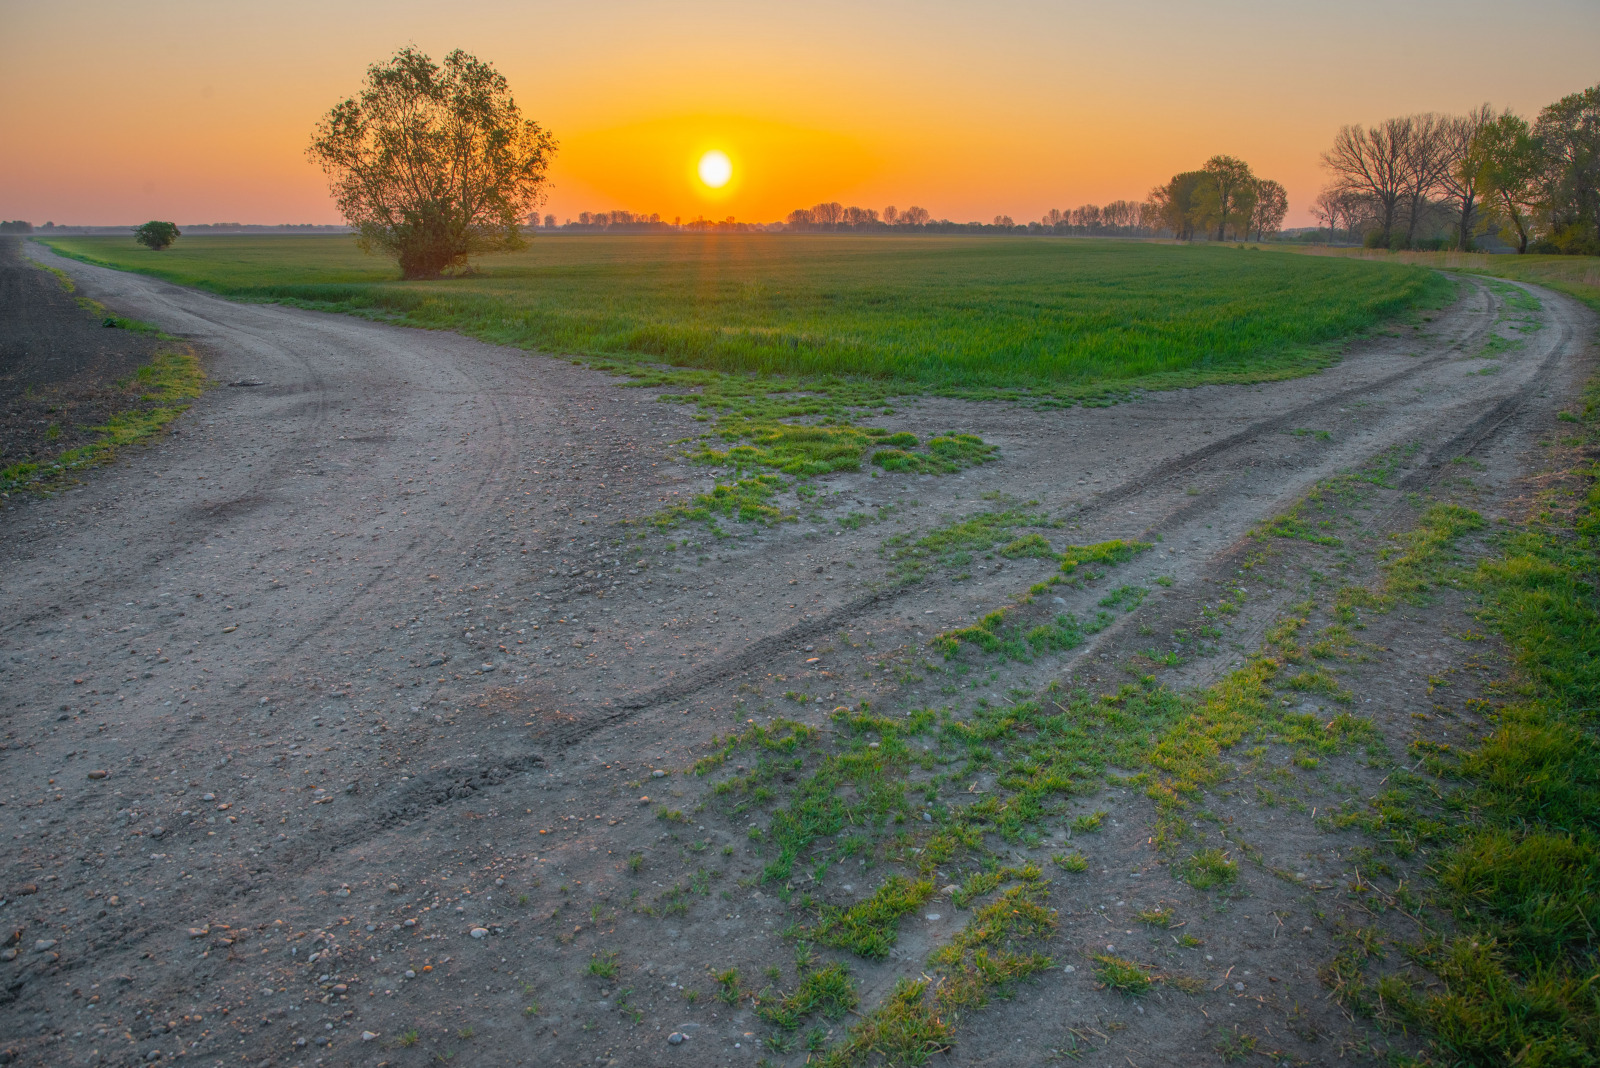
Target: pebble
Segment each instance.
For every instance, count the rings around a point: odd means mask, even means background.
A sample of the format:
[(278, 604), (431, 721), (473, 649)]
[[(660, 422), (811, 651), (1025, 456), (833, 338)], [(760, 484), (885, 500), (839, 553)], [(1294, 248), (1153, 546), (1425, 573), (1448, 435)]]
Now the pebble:
[(680, 1032), (672, 1032), (667, 1039), (668, 1043), (674, 1045), (678, 1045), (684, 1042), (687, 1036)]
[(377, 1033), (369, 1031), (363, 1031), (360, 1036), (364, 1042), (370, 1042), (378, 1037)]
[(411, 969), (407, 969), (404, 973), (404, 977), (408, 979), (414, 979), (416, 976), (416, 972)]
[(42, 952), (47, 951), (53, 948), (58, 944), (56, 939), (40, 939), (35, 942), (34, 946), (35, 952)]
[(332, 985), (331, 992), (338, 994), (343, 994), (348, 992), (348, 985), (343, 983)]
[(274, 988), (270, 986), (263, 986), (260, 991), (263, 996), (270, 996), (275, 992)]
[(941, 920), (941, 914), (937, 913), (928, 913), (925, 917), (928, 922), (935, 922)]
[(18, 955), (18, 950), (14, 947), (0, 951), (0, 961), (10, 961), (15, 959)]
[(216, 800), (216, 794), (208, 792), (202, 795), (202, 800), (209, 802)]
[(87, 774), (87, 778), (91, 780), (100, 780), (108, 777), (108, 771), (103, 769), (90, 770)]
[(656, 769), (651, 772), (651, 778), (664, 778), (667, 774), (664, 770)]
[(489, 932), (486, 928), (480, 927), (473, 927), (470, 933), (472, 938), (479, 939), (486, 938)]
[(644, 804), (648, 804), (651, 800), (649, 796), (641, 796), (639, 799), (639, 803)]
[(416, 920), (413, 918), (408, 918), (403, 922), (403, 926), (410, 927), (414, 927), (416, 924)]
[(209, 934), (209, 927), (192, 927), (187, 930), (187, 934), (189, 938), (194, 939), (202, 938)]
[(1070, 974), (1075, 973), (1075, 966), (1071, 965), (1066, 965), (1063, 969), (1065, 973)]
[(1242, 982), (1234, 982), (1233, 987), (1236, 992), (1241, 993), (1245, 990), (1245, 984)]

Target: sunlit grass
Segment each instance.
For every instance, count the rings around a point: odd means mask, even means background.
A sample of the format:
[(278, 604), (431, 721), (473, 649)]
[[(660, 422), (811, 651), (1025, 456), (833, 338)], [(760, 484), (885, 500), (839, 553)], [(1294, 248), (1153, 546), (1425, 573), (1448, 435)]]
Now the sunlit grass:
[(763, 235), (705, 236), (539, 236), (524, 253), (483, 260), (480, 273), (459, 279), (401, 283), (392, 264), (362, 255), (347, 236), (188, 236), (166, 252), (151, 253), (118, 236), (52, 239), (61, 252), (241, 298), (292, 302), (457, 330), (490, 340), (558, 353), (636, 359), (722, 371), (877, 379), (932, 389), (1027, 389), (1057, 393), (1145, 380), (1152, 385), (1272, 378), (1314, 370), (1332, 357), (1320, 346), (1438, 294), (1441, 281), (1424, 268), (1216, 247), (1091, 240)]

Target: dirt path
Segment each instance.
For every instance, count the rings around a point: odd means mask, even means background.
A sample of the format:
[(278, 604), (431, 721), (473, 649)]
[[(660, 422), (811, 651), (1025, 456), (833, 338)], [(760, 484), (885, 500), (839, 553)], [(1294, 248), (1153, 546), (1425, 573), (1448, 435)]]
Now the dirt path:
[[(707, 968), (758, 970), (791, 952), (775, 935), (794, 918), (766, 886), (738, 883), (761, 871), (738, 823), (694, 808), (704, 784), (676, 777), (713, 734), (779, 713), (824, 724), (829, 708), (867, 700), (879, 711), (995, 699), (1057, 679), (1109, 686), (1147, 619), (1200, 603), (1235, 575), (1241, 538), (1321, 479), (1396, 449), (1399, 476), (1418, 489), (1476, 448), (1486, 487), (1516, 479), (1528, 401), (1567, 390), (1588, 313), (1548, 292), (1538, 313), (1507, 307), (1509, 288), (1463, 279), (1460, 302), (1420, 328), (1370, 340), (1322, 376), (1269, 385), (1177, 391), (1110, 408), (1035, 413), (1010, 406), (926, 399), (880, 421), (895, 430), (975, 432), (1001, 447), (1001, 461), (957, 476), (834, 476), (800, 522), (721, 542), (688, 528), (617, 545), (619, 526), (710, 484), (669, 445), (702, 429), (691, 411), (577, 366), (461, 338), (274, 306), (239, 304), (31, 248), (111, 309), (196, 341), (216, 382), (170, 437), (52, 500), (11, 500), (0, 515), (0, 668), (6, 702), (1, 814), (10, 833), (0, 918), (20, 952), (0, 967), (0, 1044), (15, 1064), (133, 1063), (184, 1055), (217, 1064), (414, 1064), (458, 1048), (469, 1064), (756, 1064), (761, 1028), (750, 1014), (711, 1000)], [(1161, 539), (1112, 581), (1153, 590), (1147, 603), (1070, 652), (959, 679), (925, 670), (926, 638), (1013, 601), (1054, 564), (977, 556), (897, 588), (885, 539), (1012, 506), (1066, 518), (1059, 540)], [(1000, 1014), (971, 1016), (951, 1063), (1036, 1064), (1040, 1047), (1011, 1041), (1104, 994), (1058, 971)], [(1201, 684), (1235, 663), (1295, 591), (1287, 586), (1250, 597), (1228, 638), (1163, 680)], [(867, 1006), (919, 966), (955, 917), (911, 920), (889, 961), (855, 965)], [(631, 889), (654, 894), (679, 871), (714, 869), (718, 892), (663, 918), (628, 912)], [(1095, 614), (1108, 584), (1057, 587), (1018, 615)], [(1160, 1057), (1187, 1048), (1189, 1025), (1143, 1019), (1123, 1049)], [(836, 868), (818, 894), (854, 901), (879, 878)], [(584, 973), (593, 953), (622, 952), (616, 980)], [(683, 827), (653, 818), (660, 801), (692, 813)]]

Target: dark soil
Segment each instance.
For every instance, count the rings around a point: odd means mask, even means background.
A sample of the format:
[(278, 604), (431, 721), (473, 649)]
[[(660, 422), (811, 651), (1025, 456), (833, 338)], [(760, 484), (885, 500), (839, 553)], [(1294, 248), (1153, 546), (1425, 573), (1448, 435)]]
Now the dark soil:
[(24, 258), (22, 238), (0, 235), (0, 469), (22, 462), (41, 463), (95, 439), (94, 427), (139, 403), (137, 395), (120, 385), (163, 344), (156, 335), (103, 326), (104, 315), (82, 304), (57, 278)]

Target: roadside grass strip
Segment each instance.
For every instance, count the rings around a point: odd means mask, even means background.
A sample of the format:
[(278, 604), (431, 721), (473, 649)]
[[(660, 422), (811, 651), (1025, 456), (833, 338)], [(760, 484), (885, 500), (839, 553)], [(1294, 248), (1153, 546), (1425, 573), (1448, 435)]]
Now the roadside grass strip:
[(1426, 774), (1396, 771), (1385, 790), (1365, 804), (1350, 805), (1329, 823), (1367, 831), (1378, 848), (1405, 859), (1426, 848), (1432, 854), (1424, 869), (1432, 890), (1409, 911), (1424, 929), (1415, 940), (1396, 942), (1410, 968), (1388, 966), (1380, 938), (1349, 936), (1323, 977), (1347, 1009), (1389, 1026), (1416, 1028), (1428, 1037), (1441, 1064), (1593, 1065), (1600, 1047), (1600, 850), (1600, 618), (1600, 467), (1593, 459), (1600, 436), (1600, 381), (1585, 392), (1578, 441), (1562, 451), (1568, 463), (1545, 478), (1541, 498), (1527, 521), (1491, 536), (1491, 554), (1469, 570), (1447, 571), (1439, 549), (1449, 532), (1479, 529), (1483, 521), (1465, 509), (1434, 510), (1434, 533), (1411, 538), (1410, 549), (1387, 562), (1389, 586), (1400, 597), (1429, 582), (1459, 581), (1477, 595), (1477, 617), (1503, 638), (1515, 668), (1501, 690), (1505, 702), (1491, 713), (1494, 730), (1475, 745), (1458, 748), (1418, 740), (1411, 753)]

